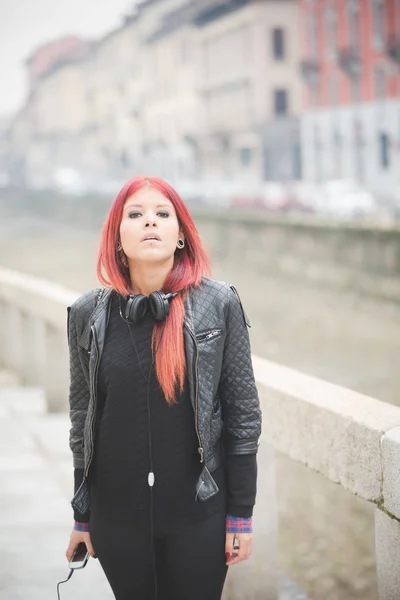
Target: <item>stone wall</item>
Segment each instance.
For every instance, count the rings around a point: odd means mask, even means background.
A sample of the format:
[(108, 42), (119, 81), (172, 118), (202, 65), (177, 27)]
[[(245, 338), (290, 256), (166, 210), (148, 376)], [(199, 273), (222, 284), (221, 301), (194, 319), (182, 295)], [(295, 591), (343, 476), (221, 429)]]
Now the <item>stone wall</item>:
[[(396, 226), (329, 222), (309, 218), (297, 219), (273, 216), (265, 213), (250, 213), (237, 210), (219, 211), (188, 204), (189, 209), (195, 220), (206, 246), (215, 262), (222, 266), (226, 262), (237, 265), (242, 270), (251, 269), (255, 276), (273, 272), (310, 281), (317, 284), (343, 289), (348, 289), (396, 302), (400, 302), (400, 228)], [(48, 192), (29, 194), (2, 190), (0, 194), (0, 220), (17, 218), (22, 214), (34, 214), (52, 222), (61, 220), (89, 230), (99, 231), (112, 201), (109, 197), (67, 197)]]

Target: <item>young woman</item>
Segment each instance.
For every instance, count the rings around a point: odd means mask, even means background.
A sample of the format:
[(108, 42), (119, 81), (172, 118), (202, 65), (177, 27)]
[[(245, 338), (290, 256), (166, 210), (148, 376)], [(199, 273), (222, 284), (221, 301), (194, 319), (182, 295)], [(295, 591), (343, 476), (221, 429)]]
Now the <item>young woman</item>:
[(208, 259), (191, 216), (180, 197), (168, 183), (156, 178), (136, 177), (125, 184), (114, 201), (104, 225), (98, 259), (98, 277), (105, 287), (85, 293), (68, 310), (68, 337), (70, 353), (70, 446), (73, 454), (75, 485), (72, 501), (75, 522), (66, 554), (68, 561), (79, 542), (84, 541), (91, 556), (98, 558), (117, 600), (220, 600), (228, 567), (250, 557), (252, 545), (252, 513), (256, 495), (257, 464), (256, 457), (261, 429), (261, 414), (251, 360), (247, 318), (235, 289), (226, 283), (211, 278)]

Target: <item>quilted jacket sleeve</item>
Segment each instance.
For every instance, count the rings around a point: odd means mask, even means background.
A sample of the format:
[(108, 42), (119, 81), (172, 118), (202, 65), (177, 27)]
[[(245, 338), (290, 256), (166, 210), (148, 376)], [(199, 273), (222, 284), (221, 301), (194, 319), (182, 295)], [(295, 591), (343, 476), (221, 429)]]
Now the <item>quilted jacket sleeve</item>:
[(84, 468), (83, 432), (89, 401), (89, 388), (87, 380), (84, 373), (83, 368), (79, 354), (76, 312), (76, 307), (74, 303), (68, 310), (67, 326), (69, 350), (70, 374), (69, 404), (70, 408), (69, 413), (71, 424), (69, 435), (69, 445), (73, 455), (73, 466), (76, 468)]
[(240, 455), (256, 453), (258, 449), (258, 442), (261, 432), (262, 419), (258, 393), (255, 381), (251, 357), (250, 339), (246, 323), (248, 321), (237, 293), (229, 286), (228, 295), (228, 306), (226, 316), (226, 333), (221, 374), (219, 385), (219, 395), (221, 400), (224, 426), (224, 448), (227, 455), (239, 454)]
[[(84, 474), (84, 469), (74, 468), (74, 493), (77, 491), (83, 480)], [(90, 509), (86, 513), (82, 513), (75, 509), (74, 510), (74, 520), (81, 523), (88, 523), (90, 520)]]

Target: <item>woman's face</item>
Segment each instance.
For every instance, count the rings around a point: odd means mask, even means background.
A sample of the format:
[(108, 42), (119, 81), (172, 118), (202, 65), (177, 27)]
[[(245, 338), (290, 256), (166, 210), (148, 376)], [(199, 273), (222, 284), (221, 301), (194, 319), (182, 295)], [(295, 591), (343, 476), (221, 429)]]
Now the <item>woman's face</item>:
[[(184, 239), (183, 233), (180, 229), (175, 210), (171, 202), (160, 191), (146, 186), (128, 198), (124, 206), (120, 229), (120, 238), (123, 251), (131, 262), (141, 261), (146, 262), (162, 262), (172, 257), (177, 247), (178, 238)], [(153, 235), (156, 239), (144, 239)]]

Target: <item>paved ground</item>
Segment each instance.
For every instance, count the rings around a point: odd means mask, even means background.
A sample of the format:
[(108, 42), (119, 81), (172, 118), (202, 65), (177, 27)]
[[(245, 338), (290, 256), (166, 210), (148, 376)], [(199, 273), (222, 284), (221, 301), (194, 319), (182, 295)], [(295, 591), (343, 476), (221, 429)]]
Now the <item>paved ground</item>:
[[(71, 460), (62, 450), (65, 446), (67, 423), (64, 415), (43, 415), (44, 403), (40, 391), (5, 387), (0, 388), (0, 507), (0, 600), (55, 600), (57, 596), (57, 582), (66, 579), (69, 569), (65, 554), (71, 530), (72, 510), (68, 502), (70, 495), (66, 489), (68, 480), (72, 490)], [(90, 559), (85, 569), (74, 573), (70, 581), (60, 586), (60, 600), (89, 600), (112, 600), (113, 596), (99, 564), (95, 559)]]
[[(48, 414), (41, 390), (30, 388), (20, 389), (8, 376), (0, 372), (0, 476), (2, 484), (0, 490), (0, 600), (54, 600), (57, 596), (57, 583), (67, 578), (69, 571), (65, 553), (68, 544), (72, 521), (72, 510), (69, 504), (72, 487), (72, 461), (68, 444), (69, 420), (67, 414)], [(60, 600), (113, 600), (113, 595), (97, 560), (90, 558), (84, 570), (76, 571), (70, 580), (60, 586)], [(280, 600), (307, 600), (306, 596), (286, 577), (282, 575)]]

